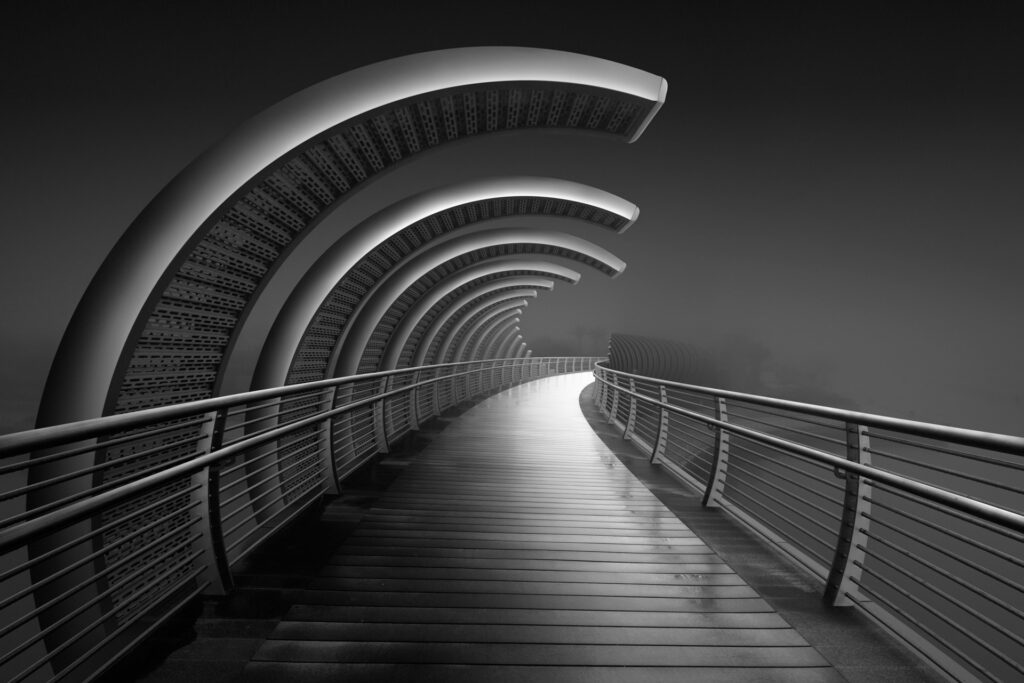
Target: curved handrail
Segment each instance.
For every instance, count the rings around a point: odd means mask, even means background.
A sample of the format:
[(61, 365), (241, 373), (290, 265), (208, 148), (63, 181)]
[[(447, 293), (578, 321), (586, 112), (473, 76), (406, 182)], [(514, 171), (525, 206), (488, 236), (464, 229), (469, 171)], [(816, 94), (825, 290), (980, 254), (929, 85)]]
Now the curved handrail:
[[(9, 588), (0, 593), (0, 617), (6, 634), (19, 633), (0, 647), (0, 679), (22, 681), (48, 666), (59, 679), (80, 668), (86, 678), (115, 661), (192, 596), (226, 594), (232, 587), (232, 567), (327, 494), (339, 492), (337, 483), (426, 421), (459, 402), (541, 376), (591, 369), (597, 358), (503, 358), (396, 369), (240, 393), (0, 436), (0, 485), (5, 516), (0, 522), (0, 582)], [(51, 476), (30, 482), (24, 474), (44, 460)]]
[[(613, 387), (618, 391), (650, 405), (712, 425), (755, 441), (780, 448), (809, 458), (830, 466), (854, 473), (921, 497), (977, 516), (1017, 531), (1024, 532), (1024, 515), (993, 505), (974, 500), (953, 492), (875, 467), (863, 465), (820, 450), (714, 418), (661, 401), (616, 385), (598, 375), (597, 381)], [(605, 371), (636, 379), (652, 381), (663, 385), (705, 391), (717, 396), (727, 396), (768, 405), (793, 409), (793, 405), (836, 411), (831, 414), (807, 410), (801, 412), (821, 416), (835, 417), (850, 422), (856, 422), (859, 413), (772, 399), (766, 397), (719, 390), (709, 391), (703, 388), (602, 368)], [(910, 423), (936, 427), (942, 426), (923, 423)], [(893, 430), (892, 421), (886, 427)], [(762, 399), (757, 402), (750, 398)]]
[(386, 377), (415, 370), (431, 370), (456, 366), (466, 366), (472, 362), (466, 362), (438, 364), (414, 368), (403, 368), (328, 379), (238, 393), (185, 403), (162, 406), (126, 413), (106, 416), (64, 424), (21, 431), (0, 436), (0, 457), (6, 457), (14, 453), (37, 450), (68, 442), (93, 438), (149, 424), (187, 417), (237, 405), (273, 399), (307, 392), (314, 389), (333, 387), (352, 382)]
[[(0, 554), (54, 528), (74, 522), (122, 500), (169, 482), (181, 476), (195, 473), (214, 463), (229, 459), (247, 450), (276, 440), (291, 433), (364, 406), (438, 382), (471, 375), (472, 370), (421, 381), (384, 392), (297, 420), (271, 430), (263, 431), (207, 454), (196, 457), (186, 462), (129, 482), (112, 489), (0, 531)], [(239, 404), (235, 403), (211, 405), (217, 398), (196, 402), (206, 404), (206, 410), (195, 407), (185, 415), (190, 415)], [(148, 419), (145, 424), (165, 421), (168, 415), (157, 408), (157, 419)], [(394, 372), (382, 372), (357, 376), (362, 380), (394, 374)], [(334, 379), (309, 384), (317, 386), (331, 386), (337, 383)], [(223, 397), (227, 399), (267, 393), (262, 391)], [(312, 387), (308, 385), (293, 385), (303, 387), (308, 391)], [(343, 380), (350, 382), (358, 378), (350, 377)], [(255, 400), (262, 400), (269, 396), (261, 396)], [(276, 391), (275, 397), (283, 394)]]
[(824, 583), (822, 598), (829, 605), (858, 607), (954, 680), (1017, 680), (1024, 672), (1024, 581), (1020, 580), (1024, 562), (1024, 462), (1014, 457), (1024, 453), (1024, 438), (902, 419), (678, 382), (609, 368), (607, 363), (595, 364), (595, 401), (601, 413), (656, 464), (703, 494), (703, 506), (721, 508)]
[(752, 394), (671, 381), (608, 368), (605, 362), (600, 362), (597, 367), (622, 377), (654, 382), (664, 386), (704, 393), (711, 396), (741, 400), (761, 405), (795, 411), (808, 415), (833, 419), (897, 431), (924, 437), (938, 439), (963, 445), (989, 449), (1016, 455), (1024, 455), (1024, 437), (960, 428), (829, 407)]

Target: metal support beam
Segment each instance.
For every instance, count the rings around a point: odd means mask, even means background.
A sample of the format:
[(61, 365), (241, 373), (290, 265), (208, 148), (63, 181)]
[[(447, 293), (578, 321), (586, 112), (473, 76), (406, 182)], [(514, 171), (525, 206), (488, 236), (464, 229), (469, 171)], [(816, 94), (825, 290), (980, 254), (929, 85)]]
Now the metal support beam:
[[(826, 603), (835, 606), (850, 606), (855, 603), (851, 596), (857, 596), (859, 592), (857, 585), (861, 576), (861, 568), (865, 560), (864, 548), (868, 541), (866, 532), (869, 526), (869, 516), (871, 512), (871, 487), (866, 485), (863, 477), (853, 472), (837, 470), (836, 474), (846, 481), (842, 516), (832, 565), (823, 597)], [(868, 427), (848, 422), (846, 426), (847, 460), (864, 465), (871, 465)]]
[[(730, 434), (719, 426), (716, 432), (715, 449), (713, 460), (702, 502), (703, 506), (711, 508), (719, 507), (724, 497), (724, 489), (728, 468)], [(716, 407), (715, 418), (723, 422), (728, 422), (728, 412), (725, 398), (720, 397), (716, 399)]]

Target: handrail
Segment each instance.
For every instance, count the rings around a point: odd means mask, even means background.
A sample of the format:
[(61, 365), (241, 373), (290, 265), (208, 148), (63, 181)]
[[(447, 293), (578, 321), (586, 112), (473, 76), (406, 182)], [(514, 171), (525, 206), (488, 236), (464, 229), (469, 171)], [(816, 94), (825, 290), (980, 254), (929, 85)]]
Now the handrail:
[[(424, 380), (389, 391), (375, 394), (330, 410), (318, 412), (310, 416), (235, 442), (227, 446), (177, 465), (129, 482), (108, 491), (21, 523), (0, 531), (0, 554), (53, 529), (86, 517), (109, 505), (154, 488), (184, 475), (195, 473), (214, 463), (231, 458), (247, 450), (278, 439), (286, 435), (322, 421), (393, 396), (411, 391), (421, 386), (471, 375), (471, 371)], [(394, 373), (375, 373), (371, 375), (360, 375), (359, 380)], [(265, 392), (258, 391), (233, 396), (247, 396)], [(299, 386), (321, 386), (323, 381)], [(197, 403), (207, 403), (217, 399), (209, 399)], [(159, 409), (154, 409), (158, 415), (164, 415)], [(351, 381), (357, 378), (344, 378)]]
[(919, 436), (947, 441), (963, 445), (989, 449), (1016, 455), (1024, 455), (1024, 437), (954, 427), (932, 423), (922, 422), (781, 399), (776, 398), (678, 382), (608, 368), (605, 363), (597, 363), (598, 367), (623, 377), (656, 382), (661, 385), (691, 391), (799, 412), (805, 414), (861, 424), (868, 426), (899, 431)]
[(1024, 465), (1024, 438), (876, 415), (667, 380), (610, 368), (602, 362), (595, 364), (595, 401), (601, 413), (656, 464), (703, 494), (703, 506), (722, 509), (762, 537), (824, 584), (822, 600), (834, 606), (856, 606), (953, 680), (1016, 680), (1024, 676), (1024, 613), (1012, 606), (1024, 602), (1024, 585), (1019, 576), (1024, 563)]
[[(236, 405), (305, 393), (311, 390), (390, 376), (416, 370), (420, 371), (469, 365), (481, 361), (465, 361), (391, 370), (334, 378), (238, 393), (183, 403), (88, 419), (65, 424), (43, 427), (0, 435), (0, 457), (6, 457), (14, 453), (37, 450), (64, 443), (92, 438), (115, 432), (155, 423), (196, 415)], [(514, 357), (506, 359), (488, 359), (488, 361), (515, 361)]]
[[(836, 468), (854, 473), (935, 502), (973, 514), (1016, 531), (1024, 532), (1024, 515), (993, 505), (971, 499), (953, 492), (874, 467), (861, 464), (814, 448), (776, 437), (663, 402), (617, 385), (616, 390), (646, 403), (677, 414), (683, 415), (765, 444), (776, 446)], [(672, 386), (688, 386), (680, 384), (603, 368), (610, 372), (635, 379), (644, 379)], [(727, 394), (735, 398), (751, 396), (737, 392), (714, 393), (718, 397)], [(598, 381), (610, 386), (616, 386), (603, 378), (597, 377)], [(854, 416), (859, 414), (849, 411), (836, 411), (845, 415)]]

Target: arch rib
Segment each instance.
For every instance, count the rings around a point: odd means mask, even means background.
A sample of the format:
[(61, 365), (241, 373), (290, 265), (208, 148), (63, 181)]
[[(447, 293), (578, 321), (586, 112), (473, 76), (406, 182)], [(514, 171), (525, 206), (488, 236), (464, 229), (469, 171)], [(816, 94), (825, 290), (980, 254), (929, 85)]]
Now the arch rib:
[[(662, 78), (609, 61), (565, 52), (518, 47), (482, 47), (426, 52), (366, 66), (316, 84), (276, 104), (244, 124), (190, 164), (159, 193), (126, 231), (90, 284), (72, 318), (51, 370), (37, 422), (41, 425), (91, 418), (109, 411), (139, 408), (213, 394), (222, 366), (194, 368), (196, 361), (148, 349), (200, 338), (203, 324), (216, 326), (206, 357), (224, 359), (239, 326), (270, 275), (299, 239), (353, 189), (402, 160), (449, 140), (505, 129), (554, 128), (595, 129), (632, 141), (641, 134), (664, 100), (667, 86)], [(478, 91), (518, 89), (528, 97), (546, 91), (591, 91), (572, 100), (582, 111), (550, 112), (544, 122), (503, 116), (495, 127), (468, 114), (453, 121), (437, 114), (441, 98), (458, 91), (479, 100)], [(606, 111), (595, 111), (596, 94), (612, 99)], [(163, 377), (150, 388), (148, 377)]]
[[(411, 351), (412, 365), (425, 365), (425, 358), (437, 356), (429, 356), (432, 347), (436, 350), (442, 339), (435, 344), (435, 338), (443, 332), (450, 320), (454, 324), (446, 331), (450, 334), (460, 329), (463, 324), (473, 319), (484, 310), (502, 301), (522, 297), (526, 306), (526, 298), (537, 298), (536, 290), (512, 289), (490, 286), (486, 286), (477, 291), (467, 292), (437, 314)], [(397, 368), (411, 342), (407, 339), (400, 352), (386, 353), (382, 368), (391, 369)], [(431, 311), (437, 311), (440, 302), (431, 307)], [(397, 348), (396, 344), (389, 347), (389, 352)], [(483, 291), (491, 287), (491, 292)], [(427, 320), (426, 315), (420, 321)]]

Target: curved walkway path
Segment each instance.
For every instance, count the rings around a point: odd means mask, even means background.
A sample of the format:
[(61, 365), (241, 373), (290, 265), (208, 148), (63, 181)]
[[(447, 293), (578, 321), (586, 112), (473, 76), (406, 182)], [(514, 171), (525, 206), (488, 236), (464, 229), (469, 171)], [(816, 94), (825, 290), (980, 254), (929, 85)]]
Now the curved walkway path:
[(246, 666), (244, 680), (566, 682), (639, 681), (834, 681), (843, 677), (724, 562), (635, 478), (594, 432), (579, 409), (578, 396), (593, 376), (583, 373), (538, 380), (495, 395), (463, 414), (407, 466)]

